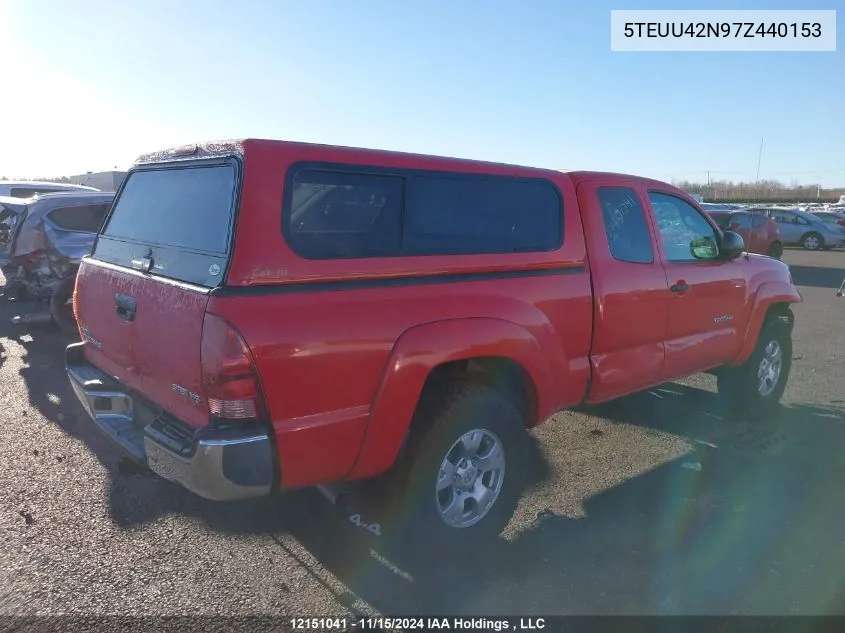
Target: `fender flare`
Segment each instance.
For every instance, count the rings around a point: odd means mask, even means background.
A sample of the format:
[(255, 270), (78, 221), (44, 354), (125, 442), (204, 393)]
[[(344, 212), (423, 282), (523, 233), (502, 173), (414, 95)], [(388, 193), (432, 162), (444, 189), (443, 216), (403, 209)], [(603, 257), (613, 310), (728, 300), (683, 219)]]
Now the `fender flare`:
[(445, 363), (477, 357), (506, 357), (518, 363), (533, 381), (537, 396), (537, 409), (542, 412), (548, 410), (553, 384), (553, 375), (542, 348), (536, 338), (524, 328), (510, 321), (483, 317), (469, 317), (431, 322), (408, 329), (398, 339), (392, 349), (371, 406), (369, 422), (356, 463), (347, 479), (357, 479), (376, 476), (386, 471), (394, 463), (411, 422), (426, 381), (434, 368)]
[(789, 283), (781, 281), (772, 281), (761, 284), (756, 293), (742, 344), (739, 353), (731, 365), (736, 366), (743, 364), (752, 354), (766, 317), (773, 305), (781, 303), (794, 304), (802, 303), (803, 299), (797, 289)]

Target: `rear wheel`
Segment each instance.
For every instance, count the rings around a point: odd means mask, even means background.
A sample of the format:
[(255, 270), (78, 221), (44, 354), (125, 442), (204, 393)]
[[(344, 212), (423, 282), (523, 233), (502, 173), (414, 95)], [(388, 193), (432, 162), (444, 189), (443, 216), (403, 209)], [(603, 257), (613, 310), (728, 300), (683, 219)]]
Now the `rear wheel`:
[(817, 250), (824, 247), (824, 239), (820, 234), (816, 233), (809, 233), (803, 237), (802, 242), (804, 248), (808, 250)]
[(771, 244), (768, 250), (768, 254), (769, 256), (777, 259), (781, 259), (783, 252), (783, 246), (781, 242), (776, 241)]
[(75, 281), (75, 277), (71, 277), (62, 281), (55, 289), (50, 298), (50, 310), (53, 321), (57, 324), (62, 331), (69, 334), (77, 334), (77, 325), (73, 310), (72, 304)]
[(717, 383), (719, 393), (724, 396), (730, 409), (734, 412), (751, 416), (756, 416), (772, 412), (778, 405), (785, 389), (791, 368), (792, 352), (791, 327), (783, 318), (771, 317), (763, 325), (756, 346), (749, 359), (741, 366), (724, 370), (718, 376)]
[(414, 422), (408, 466), (393, 503), (399, 509), (400, 533), (411, 537), (402, 541), (418, 544), (466, 545), (497, 537), (510, 521), (522, 492), (527, 435), (522, 417), (513, 403), (498, 391), (484, 384), (463, 380), (425, 398)]

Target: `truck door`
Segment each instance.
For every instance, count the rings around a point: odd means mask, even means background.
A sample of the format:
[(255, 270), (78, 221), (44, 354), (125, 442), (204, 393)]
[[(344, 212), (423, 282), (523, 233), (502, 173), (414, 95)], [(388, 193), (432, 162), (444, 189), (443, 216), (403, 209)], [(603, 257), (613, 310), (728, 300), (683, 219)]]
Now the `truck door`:
[(670, 288), (669, 318), (663, 379), (669, 380), (710, 369), (724, 363), (738, 353), (747, 316), (747, 262), (744, 257), (729, 261), (720, 258), (718, 251), (719, 238), (715, 228), (696, 207), (673, 193), (652, 188), (646, 193), (653, 221), (660, 236), (659, 249)]
[(656, 237), (646, 215), (641, 197), (633, 186), (621, 186), (618, 179), (581, 181), (576, 191), (582, 209), (594, 288), (594, 337), (591, 357), (593, 380), (588, 402), (597, 402), (612, 399), (656, 384), (660, 379), (664, 361), (664, 342), (667, 332), (670, 295), (666, 276), (654, 246)]

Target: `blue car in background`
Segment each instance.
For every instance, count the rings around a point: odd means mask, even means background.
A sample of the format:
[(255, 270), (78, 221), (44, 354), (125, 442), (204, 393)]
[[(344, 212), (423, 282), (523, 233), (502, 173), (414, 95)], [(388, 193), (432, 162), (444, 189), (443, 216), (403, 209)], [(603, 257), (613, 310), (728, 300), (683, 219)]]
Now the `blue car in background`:
[(752, 213), (758, 213), (766, 215), (777, 223), (782, 242), (786, 245), (799, 245), (808, 250), (831, 249), (838, 247), (845, 247), (845, 227), (827, 221), (813, 214), (801, 210), (775, 207), (756, 207), (748, 210)]

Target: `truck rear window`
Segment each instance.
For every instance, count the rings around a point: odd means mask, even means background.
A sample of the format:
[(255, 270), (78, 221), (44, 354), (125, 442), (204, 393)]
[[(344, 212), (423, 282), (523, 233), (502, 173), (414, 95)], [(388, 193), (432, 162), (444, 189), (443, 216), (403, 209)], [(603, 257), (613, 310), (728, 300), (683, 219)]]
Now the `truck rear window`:
[(169, 246), (194, 251), (223, 254), (228, 251), (229, 233), (235, 187), (235, 169), (228, 164), (207, 167), (169, 168), (130, 173), (102, 235), (153, 245)]
[(93, 254), (95, 259), (156, 275), (211, 288), (220, 284), (228, 262), (236, 194), (237, 170), (234, 160), (216, 160), (207, 164), (173, 165), (142, 168), (130, 172), (96, 243)]

